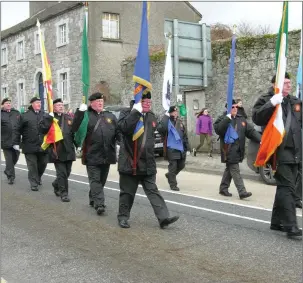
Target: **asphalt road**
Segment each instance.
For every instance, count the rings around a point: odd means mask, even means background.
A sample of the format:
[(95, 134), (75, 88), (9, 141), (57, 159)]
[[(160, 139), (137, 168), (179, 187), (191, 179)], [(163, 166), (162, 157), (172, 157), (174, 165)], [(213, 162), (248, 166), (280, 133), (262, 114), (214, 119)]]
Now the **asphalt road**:
[[(162, 192), (172, 215), (179, 214), (181, 219), (164, 231), (160, 229), (149, 203), (140, 187), (131, 215), (130, 229), (122, 229), (117, 225), (118, 187), (117, 182), (109, 182), (105, 191), (107, 210), (104, 216), (97, 216), (95, 212), (88, 204), (88, 188), (86, 176), (71, 175), (70, 188), (71, 203), (63, 203), (53, 193), (51, 183), (54, 178), (54, 171), (47, 170), (43, 180), (43, 185), (38, 193), (30, 191), (27, 176), (26, 166), (18, 165), (17, 178), (15, 185), (8, 185), (2, 172), (2, 225), (1, 229), (2, 237), (2, 276), (8, 283), (47, 282), (51, 283), (88, 282), (134, 282), (141, 283), (158, 282), (162, 283), (175, 282), (223, 283), (302, 282), (302, 240), (287, 239), (284, 233), (269, 230), (270, 211), (266, 210), (181, 195), (170, 192)], [(297, 218), (302, 224), (302, 217)]]

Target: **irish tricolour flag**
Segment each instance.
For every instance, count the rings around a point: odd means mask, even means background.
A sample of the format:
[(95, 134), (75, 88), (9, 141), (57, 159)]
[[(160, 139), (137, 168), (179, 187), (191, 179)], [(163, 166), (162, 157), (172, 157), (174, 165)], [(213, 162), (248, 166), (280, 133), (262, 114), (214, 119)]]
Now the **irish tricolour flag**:
[[(275, 152), (282, 142), (285, 132), (284, 123), (282, 117), (282, 108), (280, 104), (276, 106), (276, 108), (270, 120), (263, 133), (260, 148), (256, 159), (255, 166), (265, 166), (265, 165), (269, 159)], [(288, 28), (288, 2), (283, 2), (283, 11), (282, 18), (276, 44), (276, 76), (275, 91), (275, 95), (282, 95), (282, 91), (284, 83), (286, 69), (287, 55)]]

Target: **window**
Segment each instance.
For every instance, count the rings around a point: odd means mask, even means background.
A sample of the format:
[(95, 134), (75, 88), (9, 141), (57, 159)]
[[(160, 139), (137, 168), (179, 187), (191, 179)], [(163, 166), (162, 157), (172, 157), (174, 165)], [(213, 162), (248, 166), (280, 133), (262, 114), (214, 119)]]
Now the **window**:
[(24, 79), (23, 81), (22, 79), (17, 81), (17, 89), (18, 105), (19, 109), (23, 106), (25, 106), (25, 86)]
[(67, 73), (61, 73), (60, 76), (60, 91), (61, 97), (63, 101), (67, 101)]
[(114, 39), (119, 39), (119, 15), (117, 14), (105, 13), (103, 14), (102, 25), (102, 36), (103, 38)]
[(7, 47), (2, 47), (1, 50), (1, 66), (7, 65), (8, 61), (7, 63), (8, 60)]
[(17, 49), (16, 51), (17, 61), (24, 59), (24, 40), (21, 40), (17, 42)]
[[(37, 54), (41, 54), (40, 41), (39, 33), (40, 32), (36, 31), (34, 33), (34, 48), (35, 50), (34, 52), (37, 56)], [(44, 29), (41, 30), (42, 38), (44, 40), (45, 40), (44, 33)]]
[(64, 68), (57, 71), (57, 97), (62, 99), (64, 104), (66, 105), (70, 103), (70, 68)]
[(1, 97), (4, 98), (8, 97), (7, 90), (7, 86), (3, 86), (1, 89)]
[(66, 20), (60, 20), (57, 24), (56, 22), (57, 38), (57, 47), (60, 47), (65, 45), (69, 43), (68, 32), (69, 32), (68, 27), (68, 19), (64, 19)]

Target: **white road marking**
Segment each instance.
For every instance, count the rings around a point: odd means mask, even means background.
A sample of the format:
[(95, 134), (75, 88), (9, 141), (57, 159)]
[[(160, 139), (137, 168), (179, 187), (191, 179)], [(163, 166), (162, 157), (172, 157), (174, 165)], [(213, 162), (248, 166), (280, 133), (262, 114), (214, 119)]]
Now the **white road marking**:
[[(199, 196), (188, 194), (180, 192), (175, 192), (175, 191), (159, 189), (159, 191), (162, 191), (168, 193), (177, 195), (190, 197), (199, 199), (211, 201), (221, 203), (233, 205), (241, 207), (250, 208), (258, 210), (267, 211), (271, 212), (272, 210), (273, 209), (261, 208), (263, 207), (254, 206), (243, 204), (236, 203), (229, 201), (221, 200), (210, 198)], [(87, 178), (87, 175), (80, 174), (76, 173), (71, 173), (71, 175), (73, 175)], [(119, 183), (118, 181), (112, 180), (107, 180), (107, 182)], [(25, 164), (21, 163), (17, 163), (17, 164), (25, 166), (28, 166)], [(46, 170), (55, 171), (54, 169), (48, 169)], [(296, 215), (301, 217), (303, 216), (301, 215)], [(139, 185), (140, 188), (143, 188), (141, 187), (143, 186)], [(3, 166), (4, 166), (4, 164), (0, 164)]]
[[(230, 213), (225, 212), (211, 209), (206, 208), (198, 206), (190, 205), (183, 203), (173, 201), (169, 200), (164, 200), (168, 203), (169, 203), (181, 206), (205, 211), (228, 216), (257, 222), (261, 223), (270, 224), (270, 223), (271, 222), (260, 219), (248, 217)], [(69, 177), (69, 181), (82, 184), (89, 185), (89, 183), (87, 182), (79, 181), (74, 179), (70, 179)], [(112, 188), (105, 186), (106, 189), (119, 192), (121, 190), (114, 188)], [(21, 168), (19, 167), (14, 167), (17, 169), (24, 171), (28, 171), (28, 169)], [(146, 195), (138, 194), (138, 192), (136, 195), (144, 198), (148, 198), (147, 197)], [(43, 174), (50, 177), (55, 177), (57, 176), (45, 173)], [(301, 217), (303, 216), (298, 215)]]

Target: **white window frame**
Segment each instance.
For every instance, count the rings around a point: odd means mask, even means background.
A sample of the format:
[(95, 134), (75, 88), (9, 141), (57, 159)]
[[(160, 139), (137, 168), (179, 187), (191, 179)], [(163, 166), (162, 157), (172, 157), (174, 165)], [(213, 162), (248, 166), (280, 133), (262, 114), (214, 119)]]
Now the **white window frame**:
[[(17, 93), (18, 105), (18, 109), (22, 108), (21, 107), (21, 106), (26, 104), (26, 97), (25, 84), (25, 80), (23, 79), (19, 79), (17, 82)], [(23, 96), (21, 96), (20, 90), (19, 86), (21, 85), (19, 84), (23, 84)]]
[[(40, 45), (39, 33), (40, 32), (36, 31), (34, 33), (34, 54), (36, 55), (41, 54)], [(42, 37), (45, 42), (44, 29), (41, 29)], [(37, 39), (38, 36), (38, 41)]]
[[(8, 84), (5, 84), (1, 85), (1, 95), (2, 99), (8, 97)], [(5, 95), (3, 91), (5, 89), (6, 91)]]
[[(56, 23), (56, 47), (58, 48), (65, 45), (69, 44), (69, 27), (68, 22), (69, 24), (69, 19), (62, 19)], [(65, 36), (66, 34), (66, 40), (65, 42), (61, 42), (60, 39), (61, 39), (60, 28), (63, 25), (65, 25), (66, 29)]]
[[(6, 66), (8, 63), (8, 51), (7, 44), (5, 43), (1, 43), (1, 66)], [(6, 50), (6, 55), (4, 60), (3, 61), (2, 50)]]
[[(116, 13), (114, 13), (104, 12), (102, 15), (102, 38), (107, 39), (119, 40), (120, 38), (120, 14)], [(115, 20), (117, 23), (117, 36), (112, 37), (111, 34), (111, 15), (112, 17), (114, 16), (119, 18), (116, 20)], [(109, 16), (108, 25), (107, 27), (104, 22), (105, 20), (105, 16), (107, 15)], [(108, 29), (108, 36), (105, 36), (105, 28)]]
[[(21, 61), (21, 60), (25, 59), (25, 39), (26, 38), (23, 37), (19, 38), (16, 42), (16, 59), (17, 61)], [(22, 42), (23, 42), (23, 47), (22, 54), (19, 54), (19, 43)]]
[[(58, 94), (57, 92), (57, 97), (62, 99), (65, 106), (70, 104), (70, 68), (64, 68), (57, 71), (57, 88)], [(65, 100), (62, 93), (62, 89), (63, 87), (61, 77), (65, 72), (67, 74), (66, 87), (66, 94)]]

